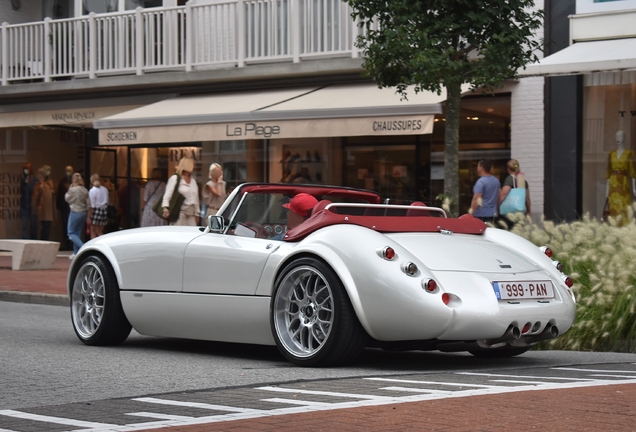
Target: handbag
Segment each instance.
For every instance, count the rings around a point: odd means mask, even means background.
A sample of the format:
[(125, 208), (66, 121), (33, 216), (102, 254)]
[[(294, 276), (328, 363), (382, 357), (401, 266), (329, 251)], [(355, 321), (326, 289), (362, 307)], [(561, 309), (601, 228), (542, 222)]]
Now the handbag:
[(606, 198), (605, 203), (603, 209), (602, 216), (602, 220), (605, 222), (607, 222), (610, 215), (609, 207), (608, 198)]
[(168, 220), (170, 222), (175, 222), (178, 220), (182, 205), (185, 200), (185, 198), (182, 194), (178, 192), (178, 188), (180, 183), (180, 176), (177, 174), (173, 174), (177, 177), (175, 187), (174, 189), (168, 205), (169, 214), (167, 218), (164, 218), (163, 213), (163, 209), (162, 204), (165, 193), (160, 198), (155, 204), (153, 208), (154, 213), (158, 215), (160, 218)]
[(117, 211), (115, 206), (109, 204), (107, 207), (107, 218), (110, 219), (116, 219), (117, 215)]
[(505, 215), (518, 212), (525, 213), (526, 211), (526, 188), (520, 188), (516, 187), (516, 181), (513, 175), (513, 183), (514, 187), (510, 190), (508, 194), (500, 206), (500, 214)]

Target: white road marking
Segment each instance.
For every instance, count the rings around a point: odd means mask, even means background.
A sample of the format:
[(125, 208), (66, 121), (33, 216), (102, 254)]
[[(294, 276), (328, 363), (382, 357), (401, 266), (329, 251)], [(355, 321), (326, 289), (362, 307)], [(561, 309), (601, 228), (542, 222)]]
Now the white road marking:
[(588, 369), (578, 368), (562, 367), (556, 367), (551, 369), (560, 370), (574, 371), (585, 372), (589, 372), (610, 373), (631, 373), (636, 374), (636, 371), (614, 370), (610, 370)]
[[(179, 406), (195, 407), (214, 410), (231, 411), (226, 414), (218, 414), (201, 417), (187, 417), (183, 420), (167, 420), (128, 424), (122, 426), (78, 421), (53, 417), (39, 416), (41, 421), (52, 419), (64, 420), (65, 424), (71, 423), (75, 426), (84, 426), (90, 429), (74, 430), (74, 432), (132, 432), (148, 429), (179, 426), (201, 425), (235, 420), (260, 418), (348, 408), (379, 406), (395, 403), (415, 402), (474, 396), (561, 389), (571, 389), (636, 383), (636, 375), (626, 379), (604, 380), (586, 380), (580, 379), (574, 382), (547, 382), (540, 386), (534, 385), (504, 386), (479, 386), (482, 388), (461, 389), (446, 392), (429, 389), (414, 389), (404, 390), (415, 394), (397, 397), (383, 397), (370, 395), (291, 389), (276, 387), (262, 387), (257, 389), (281, 392), (303, 394), (312, 394), (357, 399), (339, 403), (315, 403), (270, 410), (247, 409), (201, 403), (194, 403), (153, 398), (139, 398), (131, 400)], [(431, 383), (437, 385), (474, 386), (465, 384), (376, 378), (370, 380), (415, 383)], [(0, 411), (0, 415), (5, 415), (18, 413), (20, 418), (33, 419), (31, 415), (10, 410)], [(547, 377), (545, 379), (565, 379), (567, 378)], [(401, 387), (387, 387), (386, 389)]]
[(287, 388), (266, 386), (257, 388), (259, 390), (263, 390), (276, 392), (293, 393), (304, 394), (321, 395), (337, 397), (348, 398), (364, 399), (373, 400), (386, 400), (387, 397), (380, 396), (359, 394), (341, 393), (337, 392), (317, 391), (298, 389), (293, 389)]
[(147, 397), (141, 398), (135, 398), (131, 400), (137, 401), (158, 404), (189, 407), (213, 410), (241, 413), (259, 412), (261, 410), (257, 410), (246, 408), (241, 408), (210, 404), (204, 403), (179, 401)]
[(11, 410), (1, 410), (0, 415), (28, 420), (58, 424), (70, 426), (94, 428), (116, 427), (118, 425), (114, 425), (105, 423), (91, 422), (57, 417), (40, 415)]
[(307, 406), (319, 406), (330, 405), (330, 403), (322, 402), (306, 401), (293, 399), (275, 398), (271, 398), (269, 399), (260, 399), (263, 401), (281, 403), (296, 405)]
[(606, 377), (615, 378), (619, 378), (632, 379), (636, 378), (635, 376), (619, 375), (600, 374), (591, 374), (590, 376)]
[(187, 416), (173, 415), (157, 413), (145, 412), (136, 412), (134, 413), (127, 413), (124, 415), (153, 418), (161, 420), (190, 420), (196, 417)]
[(443, 395), (453, 393), (453, 391), (438, 390), (428, 389), (415, 388), (405, 387), (384, 387), (379, 390), (398, 391), (406, 392), (421, 393), (425, 393)]
[(506, 388), (508, 387), (500, 386), (475, 384), (443, 382), (428, 381), (412, 380), (392, 379), (386, 378), (363, 378), (369, 380), (381, 381), (402, 383), (421, 384), (447, 386), (467, 387), (484, 388)]
[(492, 382), (513, 383), (520, 384), (537, 385), (539, 385), (552, 384), (544, 381), (529, 381), (515, 380), (495, 379), (491, 379), (493, 380), (488, 380)]
[(559, 380), (582, 381), (595, 381), (594, 379), (588, 378), (579, 378), (559, 377), (537, 376), (510, 375), (506, 374), (483, 373), (469, 372), (456, 372), (455, 374), (461, 375), (480, 376), (503, 377), (515, 378), (530, 379), (540, 379)]

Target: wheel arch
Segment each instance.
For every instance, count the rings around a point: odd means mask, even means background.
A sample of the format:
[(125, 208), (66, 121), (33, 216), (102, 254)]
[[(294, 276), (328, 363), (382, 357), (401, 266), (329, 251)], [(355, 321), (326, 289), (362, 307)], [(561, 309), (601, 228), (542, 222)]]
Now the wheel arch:
[(288, 264), (298, 259), (305, 257), (310, 257), (321, 261), (332, 269), (343, 285), (357, 317), (361, 325), (368, 334), (373, 337), (373, 335), (360, 299), (358, 290), (354, 279), (352, 275), (342, 259), (332, 249), (320, 244), (312, 244), (311, 250), (302, 249), (298, 250), (284, 258), (279, 264), (276, 270), (270, 286), (268, 295), (273, 296), (276, 289), (275, 283)]
[(122, 289), (122, 279), (121, 272), (114, 254), (112, 250), (104, 245), (96, 245), (80, 250), (74, 259), (69, 269), (67, 280), (67, 292), (70, 298), (72, 290), (72, 286), (74, 279), (78, 272), (84, 259), (89, 256), (98, 256), (107, 262), (112, 268), (115, 274), (119, 288)]

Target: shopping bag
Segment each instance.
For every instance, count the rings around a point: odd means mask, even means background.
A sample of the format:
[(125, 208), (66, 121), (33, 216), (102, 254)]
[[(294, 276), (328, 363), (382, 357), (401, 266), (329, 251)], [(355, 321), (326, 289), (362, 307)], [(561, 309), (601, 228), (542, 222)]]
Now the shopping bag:
[(500, 206), (500, 214), (503, 215), (520, 212), (525, 214), (526, 210), (526, 188), (512, 188)]
[(178, 192), (178, 189), (180, 181), (180, 177), (178, 174), (174, 174), (177, 176), (176, 183), (175, 187), (168, 206), (169, 214), (167, 218), (164, 218), (162, 205), (163, 199), (163, 194), (161, 197), (155, 204), (153, 208), (154, 213), (158, 215), (159, 217), (167, 220), (170, 222), (176, 222), (179, 218), (181, 207), (185, 199), (185, 198), (182, 194)]

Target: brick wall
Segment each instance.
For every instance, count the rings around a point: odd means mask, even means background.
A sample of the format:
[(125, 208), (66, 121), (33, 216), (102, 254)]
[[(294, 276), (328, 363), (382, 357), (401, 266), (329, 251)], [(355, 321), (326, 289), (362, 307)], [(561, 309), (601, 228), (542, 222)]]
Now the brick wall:
[[(534, 220), (539, 221), (544, 212), (544, 144), (544, 85), (545, 79), (541, 77), (521, 78), (511, 94), (511, 156), (519, 161), (521, 170), (525, 174), (530, 186), (531, 208)], [(534, 3), (536, 8), (540, 9), (544, 7), (544, 0), (538, 0)], [(543, 38), (543, 28), (537, 34), (537, 38)], [(537, 54), (542, 57), (541, 53)]]

